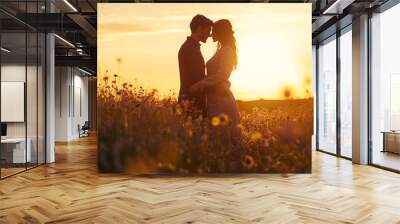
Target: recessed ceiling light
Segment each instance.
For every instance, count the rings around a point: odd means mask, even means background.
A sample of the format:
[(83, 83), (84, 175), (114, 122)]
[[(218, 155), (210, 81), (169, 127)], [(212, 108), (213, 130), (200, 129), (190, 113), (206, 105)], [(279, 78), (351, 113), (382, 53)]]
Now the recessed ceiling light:
[(78, 11), (68, 0), (64, 0), (64, 3), (68, 5), (73, 11), (78, 12)]
[(348, 6), (352, 4), (355, 0), (337, 0), (327, 8), (322, 14), (341, 14), (343, 13), (343, 9), (347, 8)]
[(92, 74), (93, 76), (93, 74), (85, 70), (78, 67), (78, 71), (79, 70), (84, 73), (91, 76)]
[(1, 49), (0, 47), (1, 51), (8, 53), (9, 53), (12, 51), (4, 47), (1, 47)]
[(53, 35), (63, 42), (68, 45), (72, 47), (73, 48), (75, 48), (75, 45), (74, 45), (70, 42), (60, 36), (56, 34)]

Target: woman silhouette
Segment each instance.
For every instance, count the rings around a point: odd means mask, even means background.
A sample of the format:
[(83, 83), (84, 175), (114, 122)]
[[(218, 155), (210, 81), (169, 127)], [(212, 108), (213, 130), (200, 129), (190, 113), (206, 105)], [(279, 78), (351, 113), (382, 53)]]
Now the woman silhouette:
[(228, 119), (228, 126), (231, 132), (231, 135), (235, 140), (239, 134), (237, 126), (240, 120), (239, 110), (234, 97), (230, 89), (231, 85), (229, 79), (232, 72), (236, 67), (238, 63), (236, 40), (234, 36), (234, 32), (230, 21), (226, 19), (221, 19), (214, 23), (212, 27), (212, 37), (214, 42), (218, 42), (216, 53), (206, 62), (206, 70), (207, 76), (203, 79), (191, 86), (191, 92), (206, 91), (207, 101), (207, 112), (209, 119), (217, 118)]

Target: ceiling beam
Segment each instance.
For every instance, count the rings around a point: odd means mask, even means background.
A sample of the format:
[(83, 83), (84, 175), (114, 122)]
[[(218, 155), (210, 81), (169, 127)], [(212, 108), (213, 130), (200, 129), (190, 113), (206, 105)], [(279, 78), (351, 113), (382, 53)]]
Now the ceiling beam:
[(342, 14), (344, 10), (345, 9), (354, 2), (356, 1), (354, 0), (336, 0), (326, 8), (323, 12), (323, 14)]
[(78, 25), (92, 38), (96, 38), (97, 36), (97, 32), (96, 28), (91, 25), (87, 20), (87, 19), (80, 14), (78, 13), (71, 13), (66, 15)]
[(94, 71), (96, 71), (97, 64), (97, 60), (95, 56), (55, 56), (55, 65), (58, 66), (72, 66), (87, 67)]

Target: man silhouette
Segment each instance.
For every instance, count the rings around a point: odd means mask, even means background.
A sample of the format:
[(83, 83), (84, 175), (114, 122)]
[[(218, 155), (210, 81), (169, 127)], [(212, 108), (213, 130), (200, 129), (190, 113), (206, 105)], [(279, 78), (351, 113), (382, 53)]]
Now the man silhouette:
[(189, 91), (191, 86), (205, 77), (205, 63), (204, 59), (200, 50), (200, 42), (205, 43), (210, 35), (211, 29), (213, 22), (209, 19), (203, 15), (199, 15), (194, 16), (190, 23), (191, 35), (187, 37), (186, 41), (181, 46), (178, 54), (180, 77), (180, 87), (178, 99), (179, 104), (185, 101), (190, 101), (192, 106), (194, 110), (198, 110), (200, 112), (205, 116), (206, 114), (206, 98), (204, 92), (192, 93)]

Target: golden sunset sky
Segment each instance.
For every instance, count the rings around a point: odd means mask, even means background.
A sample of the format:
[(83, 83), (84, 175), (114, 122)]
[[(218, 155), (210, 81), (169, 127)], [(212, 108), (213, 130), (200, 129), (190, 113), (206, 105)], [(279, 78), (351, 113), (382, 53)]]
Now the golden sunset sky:
[[(171, 90), (178, 93), (179, 87), (178, 51), (181, 45), (190, 34), (189, 24), (193, 16), (197, 14), (202, 14), (215, 21), (219, 19), (228, 19), (232, 22), (237, 42), (239, 57), (238, 67), (231, 75), (232, 90), (236, 98), (244, 100), (262, 99), (282, 99), (284, 88), (291, 88), (292, 98), (306, 98), (312, 96), (311, 89), (312, 56), (311, 31), (311, 4), (302, 4), (224, 3), (195, 4), (189, 3), (182, 4), (172, 3), (157, 4), (153, 3), (123, 4), (115, 4), (99, 3), (98, 8), (98, 63), (99, 81), (104, 75), (106, 70), (120, 75), (122, 80), (128, 82), (138, 82), (146, 88), (154, 88), (159, 90), (162, 95), (167, 93)], [(201, 48), (206, 61), (212, 56), (215, 51), (216, 44), (209, 38), (206, 44), (202, 44)], [(122, 59), (118, 63), (117, 58)]]

